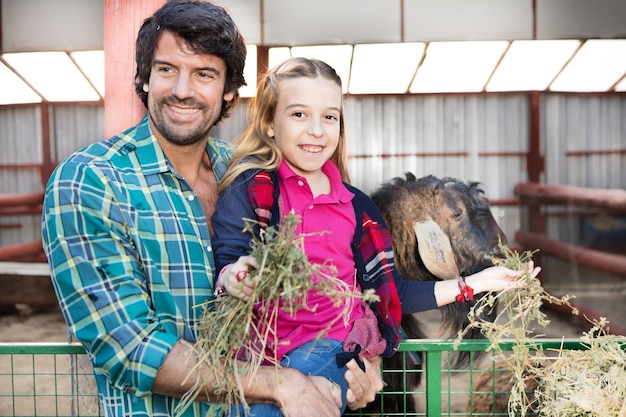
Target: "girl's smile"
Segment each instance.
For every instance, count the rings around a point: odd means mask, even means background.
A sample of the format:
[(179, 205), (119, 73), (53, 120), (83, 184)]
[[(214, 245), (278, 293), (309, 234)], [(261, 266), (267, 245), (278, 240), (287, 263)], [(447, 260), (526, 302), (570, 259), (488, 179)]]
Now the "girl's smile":
[(296, 173), (305, 177), (310, 181), (314, 181), (322, 174), (321, 169), (325, 162), (329, 160), (337, 148), (340, 134), (340, 125), (342, 102), (342, 92), (340, 87), (332, 81), (321, 77), (298, 77), (290, 79), (280, 80), (275, 116), (268, 131), (268, 136), (273, 137), (286, 162)]

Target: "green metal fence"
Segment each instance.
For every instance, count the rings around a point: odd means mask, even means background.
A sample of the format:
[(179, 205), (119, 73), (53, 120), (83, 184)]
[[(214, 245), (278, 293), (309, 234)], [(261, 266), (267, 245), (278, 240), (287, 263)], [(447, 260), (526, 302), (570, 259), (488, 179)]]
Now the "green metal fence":
[(82, 346), (76, 343), (0, 343), (0, 416), (39, 416), (43, 417), (62, 416), (101, 416), (94, 380), (89, 362)]
[[(101, 416), (90, 365), (83, 349), (79, 344), (65, 343), (58, 344), (0, 343), (0, 416), (34, 416), (47, 417), (70, 416)], [(505, 371), (498, 369), (488, 355), (481, 360), (471, 359), (468, 369), (451, 369), (451, 355), (455, 348), (453, 340), (405, 340), (400, 345), (399, 352), (423, 352), (424, 369), (417, 371), (422, 373), (422, 383), (417, 387), (405, 387), (401, 394), (414, 397), (418, 410), (415, 416), (507, 416), (506, 411), (496, 410), (496, 401), (508, 393), (496, 384), (496, 373)], [(533, 343), (545, 351), (552, 349), (586, 349), (579, 339), (534, 339)], [(477, 413), (468, 411), (477, 394), (493, 402), (493, 409), (487, 413)], [(484, 352), (489, 348), (490, 342), (464, 340), (457, 347), (458, 351)], [(477, 392), (474, 387), (478, 379), (483, 379), (486, 373), (493, 379), (489, 389)], [(505, 341), (500, 343), (502, 350), (511, 350), (515, 343)], [(412, 372), (406, 365), (403, 372)], [(361, 412), (352, 415), (367, 415)], [(409, 415), (403, 413), (394, 415)]]

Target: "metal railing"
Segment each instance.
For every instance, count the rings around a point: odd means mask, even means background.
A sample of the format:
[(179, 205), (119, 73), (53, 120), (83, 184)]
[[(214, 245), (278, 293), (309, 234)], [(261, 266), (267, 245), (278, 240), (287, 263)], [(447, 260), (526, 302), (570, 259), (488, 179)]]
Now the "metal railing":
[[(90, 364), (81, 345), (76, 343), (0, 343), (0, 416), (31, 416), (48, 417), (71, 416), (97, 416), (101, 414)], [(490, 342), (483, 340), (462, 340), (456, 348), (453, 340), (405, 340), (400, 343), (399, 352), (421, 352), (424, 364), (423, 369), (415, 370), (404, 368), (403, 372), (422, 372), (422, 383), (417, 387), (406, 387), (402, 394), (413, 397), (417, 404), (416, 416), (454, 416), (509, 415), (505, 412), (494, 410), (488, 414), (478, 414), (468, 411), (475, 396), (474, 384), (483, 375), (487, 373), (494, 377), (498, 370), (488, 354), (481, 360), (471, 357), (468, 369), (452, 369), (451, 355), (453, 351), (484, 352), (490, 347)], [(533, 339), (533, 345), (545, 351), (552, 349), (580, 350), (586, 348), (579, 339)], [(496, 396), (509, 394), (494, 383), (486, 393), (491, 395), (495, 408)], [(515, 344), (511, 341), (504, 341), (499, 344), (503, 351), (511, 350)], [(351, 415), (381, 415), (355, 412)], [(395, 415), (410, 415), (403, 413)]]

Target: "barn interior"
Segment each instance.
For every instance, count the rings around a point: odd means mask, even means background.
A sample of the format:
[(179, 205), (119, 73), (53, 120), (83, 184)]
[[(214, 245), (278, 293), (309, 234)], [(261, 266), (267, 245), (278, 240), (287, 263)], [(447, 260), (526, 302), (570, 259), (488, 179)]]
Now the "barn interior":
[[(287, 0), (216, 0), (234, 17), (249, 45), (243, 101), (230, 118), (211, 133), (216, 137), (231, 141), (245, 126), (245, 100), (253, 94), (257, 75), (290, 55), (323, 58), (337, 69), (344, 82), (351, 176), (354, 185), (369, 193), (391, 178), (405, 174), (449, 176), (481, 182), (495, 215), (513, 247), (537, 251), (544, 286), (556, 295), (574, 294), (580, 311), (589, 318), (608, 317), (614, 333), (625, 334), (626, 258), (626, 3), (620, 0), (468, 0), (355, 0), (302, 2)], [(132, 89), (134, 38), (141, 21), (166, 0), (0, 0), (0, 140), (0, 305), (6, 310), (48, 307), (56, 303), (41, 249), (40, 216), (42, 195), (47, 179), (57, 163), (76, 149), (119, 132), (142, 117), (145, 111)]]
[[(535, 250), (534, 261), (542, 266), (541, 283), (553, 296), (573, 295), (579, 316), (563, 305), (545, 305), (553, 321), (547, 336), (573, 338), (589, 328), (588, 319), (608, 318), (613, 334), (626, 335), (626, 68), (626, 1), (620, 0), (318, 0), (214, 0), (231, 14), (247, 41), (246, 86), (240, 90), (242, 101), (229, 119), (212, 130), (211, 136), (230, 141), (246, 126), (245, 104), (254, 93), (257, 76), (289, 56), (306, 56), (325, 60), (337, 70), (343, 80), (350, 173), (353, 184), (369, 194), (391, 179), (409, 172), (418, 177), (432, 175), (479, 182), (512, 249)], [(0, 285), (0, 346), (5, 342), (66, 342), (67, 328), (59, 310), (41, 244), (41, 212), (44, 187), (55, 165), (76, 150), (117, 133), (137, 122), (146, 111), (133, 90), (135, 37), (142, 20), (168, 0), (0, 0)], [(0, 361), (0, 381), (9, 388), (0, 391), (0, 415), (47, 415), (41, 407), (32, 413), (34, 395), (19, 392), (43, 392), (42, 399), (50, 399), (50, 369), (43, 371), (43, 391), (35, 390), (35, 360), (10, 356), (16, 370), (11, 376), (5, 354)], [(97, 396), (87, 380), (81, 381), (97, 405)], [(461, 395), (450, 407), (466, 407), (466, 397)], [(71, 364), (80, 370), (89, 369), (87, 361)], [(49, 414), (61, 415), (55, 402)]]

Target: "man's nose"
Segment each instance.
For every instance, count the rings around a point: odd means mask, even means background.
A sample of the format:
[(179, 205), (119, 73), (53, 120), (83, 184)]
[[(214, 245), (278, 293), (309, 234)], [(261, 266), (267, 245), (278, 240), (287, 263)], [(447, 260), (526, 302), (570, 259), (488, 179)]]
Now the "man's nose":
[(176, 81), (173, 86), (172, 93), (175, 96), (180, 99), (185, 99), (194, 96), (195, 90), (194, 90), (191, 82), (191, 78), (188, 74), (180, 73), (176, 79)]

